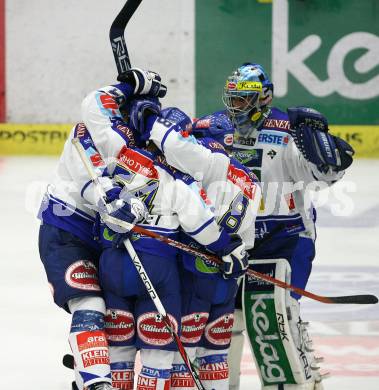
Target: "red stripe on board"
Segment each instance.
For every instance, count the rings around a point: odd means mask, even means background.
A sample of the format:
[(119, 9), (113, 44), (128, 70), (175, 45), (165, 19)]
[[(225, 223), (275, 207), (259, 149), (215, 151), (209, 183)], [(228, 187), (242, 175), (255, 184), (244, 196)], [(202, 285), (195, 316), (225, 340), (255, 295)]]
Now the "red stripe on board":
[(6, 55), (5, 50), (6, 52), (5, 43), (5, 0), (0, 0), (0, 122), (6, 122), (6, 86), (5, 65)]

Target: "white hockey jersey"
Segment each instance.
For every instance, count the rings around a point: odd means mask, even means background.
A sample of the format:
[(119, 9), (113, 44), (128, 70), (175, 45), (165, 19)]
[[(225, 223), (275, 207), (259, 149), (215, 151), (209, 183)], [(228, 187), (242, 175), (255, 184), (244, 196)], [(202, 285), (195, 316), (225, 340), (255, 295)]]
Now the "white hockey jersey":
[[(142, 149), (123, 147), (118, 156), (118, 161), (114, 168), (109, 170), (115, 181), (125, 187), (129, 193), (139, 198), (145, 203), (150, 215), (147, 222), (138, 225), (163, 235), (170, 235), (178, 233), (180, 228), (202, 245), (209, 247), (213, 250), (219, 250), (218, 245), (223, 246), (224, 240), (228, 241), (227, 233), (217, 223), (210, 203), (203, 188), (191, 176), (178, 171), (167, 164), (166, 159), (161, 154), (157, 155)], [(132, 234), (132, 240), (135, 248), (156, 254), (158, 250), (161, 255), (170, 253), (175, 249), (150, 237), (142, 237), (137, 234)]]
[[(93, 241), (93, 234), (92, 229), (95, 219), (95, 214), (86, 204), (98, 205), (98, 196), (78, 155), (71, 142), (73, 137), (78, 137), (85, 148), (87, 154), (98, 167), (98, 174), (101, 175), (107, 164), (116, 159), (119, 152), (124, 145), (134, 145), (134, 139), (132, 131), (125, 124), (118, 106), (132, 96), (132, 88), (125, 83), (114, 86), (108, 86), (89, 93), (82, 103), (82, 113), (83, 123), (78, 125), (73, 128), (66, 142), (51, 183), (48, 188), (40, 209), (39, 218), (45, 222), (73, 233), (89, 244), (98, 248), (97, 243)], [(113, 185), (109, 178), (103, 177), (101, 181), (105, 190), (110, 189)], [(100, 160), (105, 157), (105, 161)]]
[[(48, 187), (40, 208), (39, 217), (42, 221), (70, 232), (77, 236), (90, 245), (98, 249), (100, 248), (93, 239), (93, 227), (95, 220), (95, 212), (85, 205), (88, 204), (97, 205), (99, 198), (93, 186), (80, 158), (71, 141), (75, 137), (79, 137), (84, 143), (87, 155), (98, 168), (99, 176), (105, 167), (105, 165), (95, 147), (85, 127), (82, 123), (77, 125), (72, 129), (68, 138), (66, 141), (52, 180)], [(112, 180), (104, 176), (101, 180), (103, 186), (106, 191), (113, 187)]]
[(204, 139), (198, 142), (193, 136), (189, 136), (184, 132), (179, 132), (159, 120), (154, 123), (150, 138), (164, 154), (169, 164), (180, 170), (189, 174), (201, 183), (214, 207), (217, 220), (219, 225), (227, 229), (228, 233), (238, 233), (246, 244), (247, 249), (252, 248), (254, 244), (254, 224), (261, 197), (260, 188), (254, 175), (237, 161), (229, 157), (222, 146), (212, 139)]
[(342, 177), (345, 172), (335, 172), (330, 169), (325, 173), (320, 172), (316, 166), (305, 159), (297, 147), (291, 135), (289, 120), (287, 114), (273, 107), (269, 116), (265, 120), (259, 130), (255, 130), (249, 138), (241, 138), (235, 137), (234, 150), (233, 156), (256, 174), (261, 182), (262, 190), (262, 202), (256, 222), (256, 239), (264, 239), (266, 235), (279, 227), (275, 237), (283, 237), (298, 234), (315, 239), (314, 212), (308, 191), (320, 189), (320, 182), (331, 185)]

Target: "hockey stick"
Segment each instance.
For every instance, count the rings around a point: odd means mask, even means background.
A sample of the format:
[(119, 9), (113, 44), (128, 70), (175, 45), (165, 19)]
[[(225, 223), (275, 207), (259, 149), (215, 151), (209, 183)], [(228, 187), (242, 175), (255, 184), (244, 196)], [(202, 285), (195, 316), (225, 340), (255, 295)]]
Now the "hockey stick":
[(127, 0), (125, 4), (119, 13), (114, 20), (110, 28), (109, 35), (110, 40), (114, 57), (119, 75), (127, 71), (131, 66), (128, 52), (125, 40), (124, 33), (126, 26), (130, 20), (136, 10), (142, 1), (143, 0)]
[[(331, 297), (318, 295), (286, 283), (270, 276), (250, 269), (248, 269), (246, 274), (259, 280), (263, 280), (269, 283), (295, 292), (298, 294), (323, 303), (330, 304), (374, 304), (378, 303), (378, 299), (375, 295), (369, 294), (339, 296)], [(174, 240), (143, 228), (139, 226), (135, 225), (131, 230), (135, 232), (158, 240), (183, 251), (199, 257), (213, 265), (218, 265), (222, 264), (222, 260), (211, 254), (202, 252), (197, 249), (183, 243)]]
[[(374, 304), (378, 303), (378, 298), (374, 295), (369, 294), (340, 296), (332, 297), (318, 295), (289, 284), (265, 274), (249, 269), (248, 268), (247, 274), (252, 277), (278, 286), (295, 292), (298, 294), (323, 303), (330, 304)], [(199, 257), (213, 265), (221, 265), (223, 261), (216, 256), (208, 253), (205, 253), (197, 249), (183, 243), (174, 240), (168, 237), (160, 235), (154, 232), (137, 225), (133, 225), (126, 222), (122, 223), (118, 220), (108, 216), (104, 221), (115, 224), (137, 233), (156, 239), (169, 245), (186, 252)], [(83, 161), (87, 169), (93, 169), (83, 151), (86, 163)], [(78, 139), (76, 137), (71, 141), (75, 144), (79, 144), (81, 149), (83, 149)], [(95, 177), (92, 179), (101, 187), (99, 180), (94, 172)]]
[[(200, 380), (193, 364), (190, 360), (178, 335), (175, 331), (174, 327), (158, 295), (133, 246), (128, 238), (123, 241), (123, 243), (144, 285), (164, 323), (174, 341), (183, 360), (196, 386), (200, 390), (205, 390), (205, 389)], [(85, 151), (78, 138), (73, 138), (72, 142), (76, 149), (98, 193), (103, 204), (109, 213), (111, 212), (111, 207), (107, 200), (106, 194), (92, 165), (85, 152)], [(128, 224), (129, 228), (134, 226), (132, 224)]]

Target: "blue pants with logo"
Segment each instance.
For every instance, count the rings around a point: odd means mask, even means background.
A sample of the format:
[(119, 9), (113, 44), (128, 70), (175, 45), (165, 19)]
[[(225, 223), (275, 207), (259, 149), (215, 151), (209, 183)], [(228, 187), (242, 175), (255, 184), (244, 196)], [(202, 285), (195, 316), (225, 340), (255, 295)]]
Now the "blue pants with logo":
[(48, 281), (52, 290), (55, 303), (69, 312), (67, 303), (70, 299), (75, 298), (89, 296), (102, 296), (98, 280), (98, 261), (100, 253), (71, 233), (49, 224), (44, 223), (40, 225), (39, 238), (39, 253), (46, 272)]
[[(139, 274), (129, 255), (125, 249), (116, 249), (110, 248), (103, 251), (100, 261), (100, 282), (104, 292), (107, 311), (105, 329), (109, 336), (109, 345), (120, 346), (134, 345), (138, 348), (172, 350), (176, 350), (176, 346), (166, 328), (159, 314), (149, 293), (149, 286), (143, 283)], [(176, 255), (163, 257), (140, 251), (136, 252), (151, 282), (177, 333), (180, 333), (181, 304), (180, 295), (180, 285)]]

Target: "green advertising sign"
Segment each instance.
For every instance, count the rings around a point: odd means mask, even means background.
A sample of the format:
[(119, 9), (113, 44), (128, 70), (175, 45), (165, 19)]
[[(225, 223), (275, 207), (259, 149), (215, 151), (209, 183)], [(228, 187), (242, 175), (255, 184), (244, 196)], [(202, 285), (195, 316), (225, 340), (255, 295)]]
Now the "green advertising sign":
[(327, 116), (330, 123), (340, 125), (379, 125), (379, 0), (275, 0), (271, 2), (260, 0), (196, 0), (196, 109), (199, 116), (222, 108), (221, 94), (227, 76), (240, 64), (247, 61), (260, 63), (266, 68), (274, 84), (274, 104), (283, 109), (289, 106), (304, 105), (316, 108)]

